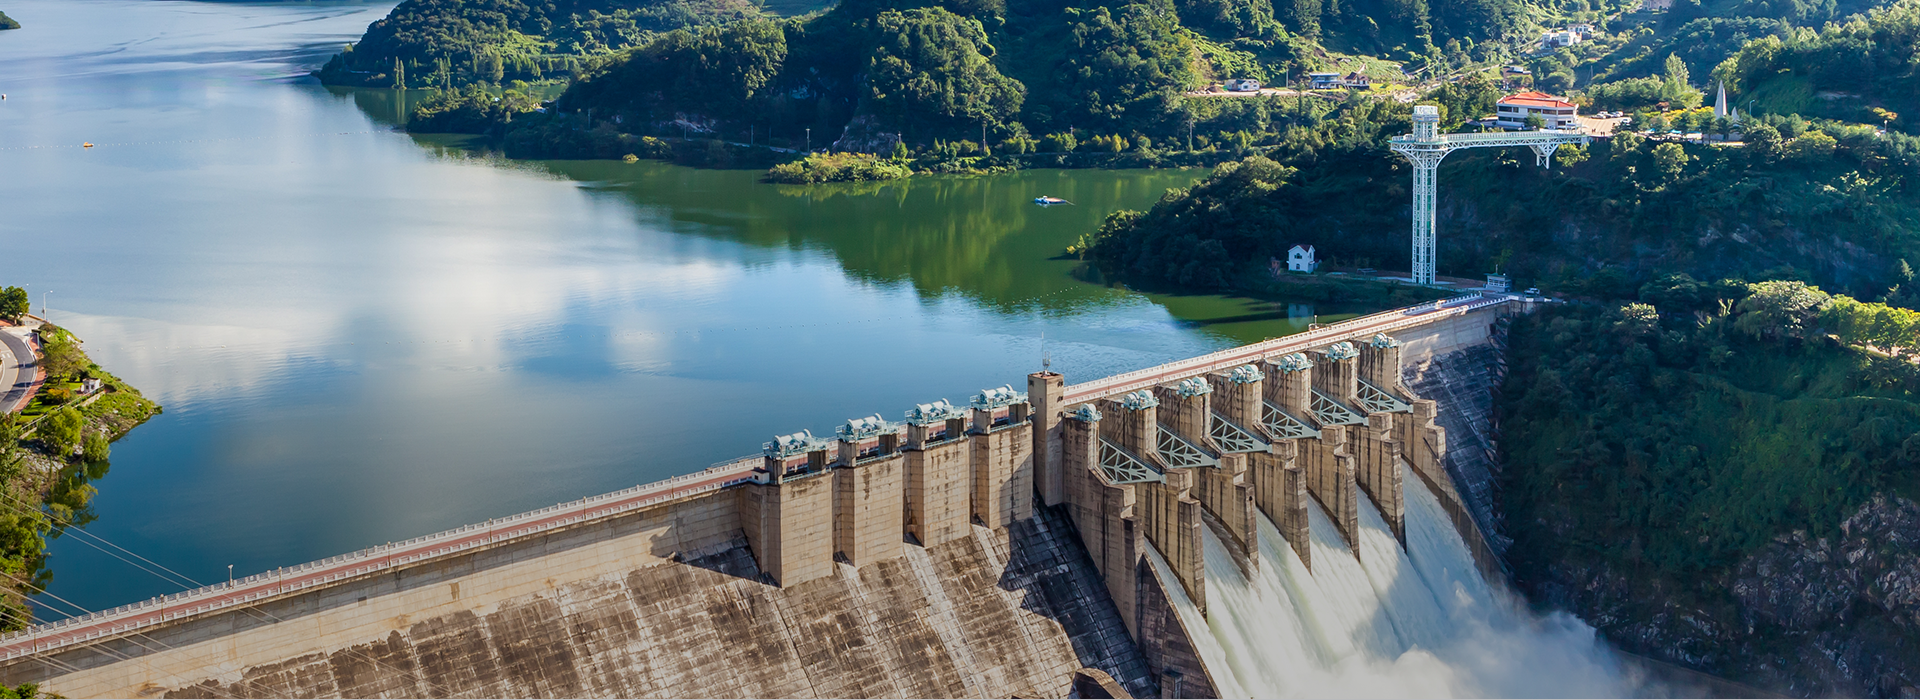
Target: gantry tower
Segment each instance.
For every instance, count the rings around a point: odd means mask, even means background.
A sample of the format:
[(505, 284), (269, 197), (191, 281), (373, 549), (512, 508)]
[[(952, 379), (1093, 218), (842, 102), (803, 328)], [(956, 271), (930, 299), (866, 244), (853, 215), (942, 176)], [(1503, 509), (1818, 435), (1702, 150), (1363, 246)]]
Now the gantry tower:
[(1479, 147), (1528, 146), (1535, 152), (1538, 166), (1550, 167), (1552, 154), (1562, 144), (1587, 144), (1589, 138), (1581, 132), (1551, 130), (1470, 134), (1438, 134), (1439, 115), (1437, 107), (1420, 105), (1413, 108), (1413, 133), (1390, 139), (1391, 149), (1407, 158), (1414, 167), (1412, 215), (1412, 281), (1416, 284), (1432, 284), (1435, 280), (1435, 236), (1437, 181), (1437, 167), (1447, 154), (1455, 150)]

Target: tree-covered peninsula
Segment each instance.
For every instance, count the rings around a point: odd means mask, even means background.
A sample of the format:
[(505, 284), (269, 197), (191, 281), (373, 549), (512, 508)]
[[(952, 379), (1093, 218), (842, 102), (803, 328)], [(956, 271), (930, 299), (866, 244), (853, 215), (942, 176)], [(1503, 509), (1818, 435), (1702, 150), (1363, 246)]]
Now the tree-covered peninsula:
[(17, 21), (7, 16), (4, 12), (0, 12), (0, 30), (19, 29), (22, 25)]
[(95, 517), (88, 506), (97, 489), (91, 483), (107, 475), (110, 444), (161, 411), (159, 406), (88, 358), (79, 339), (67, 330), (26, 316), (26, 293), (18, 287), (0, 288), (0, 332), (14, 332), (20, 325), (30, 328), (37, 368), (45, 377), (18, 411), (0, 415), (0, 549), (0, 569), (9, 579), (0, 583), (0, 632), (24, 628), (34, 621), (27, 598), (45, 587), (53, 574), (46, 568), (48, 542), (70, 526), (83, 526)]

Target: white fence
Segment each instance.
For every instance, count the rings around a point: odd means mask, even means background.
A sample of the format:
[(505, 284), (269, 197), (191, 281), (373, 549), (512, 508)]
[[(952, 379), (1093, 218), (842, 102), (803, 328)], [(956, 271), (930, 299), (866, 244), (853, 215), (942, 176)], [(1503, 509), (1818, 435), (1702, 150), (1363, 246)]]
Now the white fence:
[(1282, 352), (1295, 351), (1348, 338), (1357, 334), (1385, 332), (1438, 320), (1430, 315), (1441, 311), (1452, 315), (1509, 302), (1511, 297), (1486, 297), (1476, 292), (1450, 298), (1356, 318), (1301, 333), (1220, 351), (1180, 361), (1111, 376), (1085, 383), (1067, 386), (1064, 391), (1064, 403), (1073, 404), (1150, 387), (1164, 382), (1170, 376), (1190, 376), (1227, 369)]
[(180, 618), (248, 604), (263, 599), (521, 537), (705, 493), (752, 480), (750, 471), (761, 463), (756, 456), (718, 464), (706, 470), (421, 537), (246, 577), (229, 583), (216, 584), (41, 625), (0, 636), (0, 662), (134, 631)]

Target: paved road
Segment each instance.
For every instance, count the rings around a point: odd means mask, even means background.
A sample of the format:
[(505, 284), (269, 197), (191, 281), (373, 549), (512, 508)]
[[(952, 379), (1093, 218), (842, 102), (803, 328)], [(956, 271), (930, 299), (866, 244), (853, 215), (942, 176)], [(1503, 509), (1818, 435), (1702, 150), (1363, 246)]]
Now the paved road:
[(18, 409), (37, 375), (34, 354), (28, 341), (19, 334), (25, 332), (15, 328), (0, 329), (0, 415), (14, 412)]
[(1489, 295), (1424, 304), (1353, 319), (1318, 329), (1083, 383), (1065, 387), (1062, 405), (1069, 406), (1146, 388), (1205, 373), (1227, 369), (1282, 353), (1301, 351), (1340, 340), (1358, 338), (1411, 326), (1422, 325), (1489, 306), (1510, 302), (1513, 297), (1505, 295)]

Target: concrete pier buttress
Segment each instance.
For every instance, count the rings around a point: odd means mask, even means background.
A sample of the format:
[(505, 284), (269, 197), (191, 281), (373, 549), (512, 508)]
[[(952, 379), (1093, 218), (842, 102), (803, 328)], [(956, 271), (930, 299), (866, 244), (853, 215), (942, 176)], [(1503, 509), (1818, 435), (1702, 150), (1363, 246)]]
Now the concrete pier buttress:
[(1268, 452), (1249, 455), (1256, 507), (1270, 519), (1303, 562), (1311, 567), (1312, 561), (1309, 534), (1308, 493), (1304, 471), (1298, 464), (1299, 440), (1279, 440), (1274, 443)]
[(836, 553), (853, 565), (859, 566), (895, 558), (903, 554), (905, 527), (905, 455), (896, 452), (888, 456), (871, 458), (834, 469), (834, 537)]
[(1215, 388), (1204, 378), (1193, 378), (1177, 385), (1156, 387), (1155, 396), (1160, 402), (1158, 419), (1163, 430), (1169, 430), (1218, 459), (1218, 467), (1181, 470), (1192, 473), (1191, 495), (1226, 526), (1228, 534), (1238, 547), (1232, 548), (1243, 571), (1251, 571), (1257, 560), (1238, 555), (1258, 551), (1256, 546), (1251, 546), (1258, 531), (1254, 520), (1252, 486), (1246, 479), (1247, 461), (1245, 454), (1225, 454), (1211, 436), (1214, 422), (1212, 400)]
[(1249, 466), (1253, 455), (1248, 453), (1222, 455), (1220, 468), (1197, 470), (1198, 482), (1195, 492), (1202, 504), (1223, 524), (1227, 533), (1237, 546), (1236, 552), (1254, 555), (1250, 557), (1240, 557), (1238, 563), (1244, 571), (1251, 571), (1258, 566), (1258, 531), (1254, 484)]
[(1134, 514), (1135, 492), (1131, 485), (1114, 484), (1098, 466), (1100, 421), (1068, 419), (1061, 424), (1064, 465), (1068, 499), (1066, 508), (1130, 633), (1138, 638), (1139, 628), (1136, 623), (1138, 568), (1145, 545), (1144, 535)]
[(1347, 433), (1351, 443), (1349, 449), (1354, 457), (1354, 476), (1359, 487), (1370, 497), (1386, 523), (1404, 547), (1405, 541), (1405, 506), (1402, 492), (1401, 447), (1395, 432), (1395, 413), (1376, 413), (1367, 416), (1367, 425), (1348, 426)]
[(1032, 449), (1036, 490), (1043, 505), (1056, 506), (1066, 502), (1066, 474), (1062, 464), (1062, 450), (1060, 426), (1065, 409), (1064, 400), (1065, 383), (1063, 375), (1051, 371), (1029, 374), (1028, 379), (1028, 391), (1034, 414), (1033, 443)]
[[(1357, 547), (1358, 525), (1358, 488), (1353, 457), (1348, 450), (1348, 426), (1319, 424), (1312, 411), (1312, 389), (1331, 396), (1343, 396), (1353, 379), (1352, 362), (1315, 363), (1310, 358), (1304, 366), (1280, 362), (1265, 362), (1269, 400), (1303, 423), (1317, 428), (1320, 434), (1317, 439), (1294, 439), (1294, 459), (1308, 494), (1318, 502), (1347, 542)], [(1327, 390), (1344, 393), (1327, 394)]]
[(982, 523), (991, 527), (1005, 527), (1032, 516), (1033, 496), (1031, 439), (1031, 424), (1022, 424), (988, 433), (977, 433), (970, 436), (974, 474), (972, 499), (974, 516)]
[[(1267, 398), (1265, 374), (1258, 366), (1249, 365), (1231, 372), (1211, 374), (1208, 378), (1214, 387), (1213, 406), (1218, 413), (1269, 444), (1265, 451), (1228, 456), (1222, 463), (1224, 473), (1232, 475), (1229, 483), (1236, 489), (1244, 488), (1249, 505), (1244, 516), (1235, 516), (1225, 505), (1213, 511), (1240, 540), (1240, 544), (1250, 555), (1249, 564), (1257, 563), (1259, 548), (1257, 540), (1256, 511), (1273, 521), (1305, 563), (1311, 563), (1309, 542), (1305, 539), (1307, 520), (1305, 483), (1295, 459), (1297, 449), (1293, 440), (1277, 438), (1267, 432), (1263, 420)], [(1212, 503), (1217, 492), (1225, 502), (1225, 484), (1203, 486), (1202, 502)], [(1238, 531), (1241, 527), (1252, 528), (1242, 536)]]
[(929, 427), (909, 425), (909, 440), (905, 449), (906, 487), (906, 529), (921, 545), (929, 547), (969, 535), (971, 518), (972, 473), (971, 466), (972, 446), (965, 435), (964, 420), (947, 420), (941, 439), (930, 441), (925, 437)]
[(829, 575), (833, 572), (835, 481), (831, 473), (821, 472), (776, 483), (744, 485), (739, 492), (741, 520), (747, 541), (759, 563), (759, 569), (780, 585), (794, 585)]
[(1165, 482), (1136, 484), (1136, 515), (1146, 531), (1146, 538), (1165, 558), (1190, 598), (1201, 611), (1206, 611), (1204, 551), (1202, 505), (1191, 494), (1195, 480), (1194, 469), (1176, 469), (1168, 471)]
[(1162, 481), (1126, 485), (1134, 492), (1135, 516), (1148, 541), (1166, 556), (1175, 573), (1194, 601), (1204, 609), (1204, 571), (1201, 528), (1200, 503), (1192, 494), (1196, 480), (1192, 469), (1175, 469), (1169, 467), (1158, 450), (1160, 405), (1150, 392), (1140, 391), (1116, 401), (1102, 401), (1099, 405), (1104, 419), (1099, 421), (1099, 430), (1108, 441), (1125, 449), (1163, 475)]

